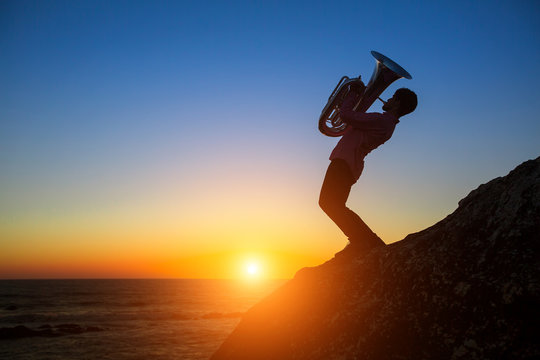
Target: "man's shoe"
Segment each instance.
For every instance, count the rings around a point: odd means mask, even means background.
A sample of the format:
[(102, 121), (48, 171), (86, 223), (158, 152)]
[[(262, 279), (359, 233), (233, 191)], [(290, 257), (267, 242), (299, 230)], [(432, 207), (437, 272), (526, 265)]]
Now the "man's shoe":
[(374, 235), (360, 240), (354, 239), (349, 239), (349, 243), (345, 248), (340, 251), (336, 253), (334, 257), (356, 257), (359, 255), (366, 254), (375, 248), (386, 246), (383, 240), (374, 234)]

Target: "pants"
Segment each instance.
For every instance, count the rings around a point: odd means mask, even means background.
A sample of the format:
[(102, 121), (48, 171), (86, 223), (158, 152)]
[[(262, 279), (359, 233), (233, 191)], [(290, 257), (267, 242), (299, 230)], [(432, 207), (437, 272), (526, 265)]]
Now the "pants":
[(331, 161), (326, 173), (320, 193), (319, 204), (322, 210), (327, 214), (349, 239), (352, 245), (359, 245), (366, 248), (370, 248), (375, 246), (384, 245), (384, 243), (365, 223), (360, 217), (346, 206), (347, 201), (352, 185), (356, 182), (346, 162), (340, 159), (336, 159)]

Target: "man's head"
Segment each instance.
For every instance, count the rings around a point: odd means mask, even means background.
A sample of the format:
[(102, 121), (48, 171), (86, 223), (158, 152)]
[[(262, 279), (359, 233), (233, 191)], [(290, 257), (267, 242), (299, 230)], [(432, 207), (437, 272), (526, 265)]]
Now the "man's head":
[(417, 97), (415, 93), (409, 89), (405, 88), (401, 88), (396, 91), (391, 99), (383, 106), (383, 110), (388, 111), (393, 111), (399, 117), (403, 116), (410, 113), (414, 111), (417, 105)]

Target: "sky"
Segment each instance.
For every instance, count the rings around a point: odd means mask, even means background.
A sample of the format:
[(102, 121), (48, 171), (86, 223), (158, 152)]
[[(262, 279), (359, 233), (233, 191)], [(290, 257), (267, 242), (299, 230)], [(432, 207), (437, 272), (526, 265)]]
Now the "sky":
[[(322, 135), (317, 128), (318, 117), (337, 81), (344, 75), (369, 80), (375, 64), (371, 49), (385, 54), (405, 68), (414, 78), (397, 80), (381, 96), (388, 99), (400, 87), (409, 87), (419, 95), (418, 110), (402, 118), (390, 140), (367, 156), (364, 172), (351, 193), (348, 204), (388, 245), (432, 225), (457, 209), (458, 201), (482, 183), (506, 174), (523, 161), (540, 156), (540, 122), (538, 116), (540, 68), (540, 2), (532, 1), (244, 1), (5, 1), (0, 2), (0, 278), (126, 278), (137, 277), (238, 278), (246, 275), (248, 264), (256, 264), (261, 277), (288, 278), (301, 268), (326, 261), (347, 244), (347, 239), (318, 206), (318, 197), (330, 153), (339, 139)], [(382, 111), (378, 102), (368, 111)]]

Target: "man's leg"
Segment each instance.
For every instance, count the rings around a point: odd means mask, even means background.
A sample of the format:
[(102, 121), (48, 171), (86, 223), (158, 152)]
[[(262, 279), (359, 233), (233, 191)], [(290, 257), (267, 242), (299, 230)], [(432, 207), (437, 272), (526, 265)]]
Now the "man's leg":
[(360, 217), (346, 206), (347, 201), (351, 188), (355, 181), (347, 164), (344, 160), (336, 159), (331, 162), (326, 173), (321, 190), (319, 201), (319, 205), (323, 210), (336, 224), (344, 233), (348, 237), (351, 244), (355, 244), (369, 248), (380, 245), (384, 245), (384, 242), (374, 233), (371, 230)]

